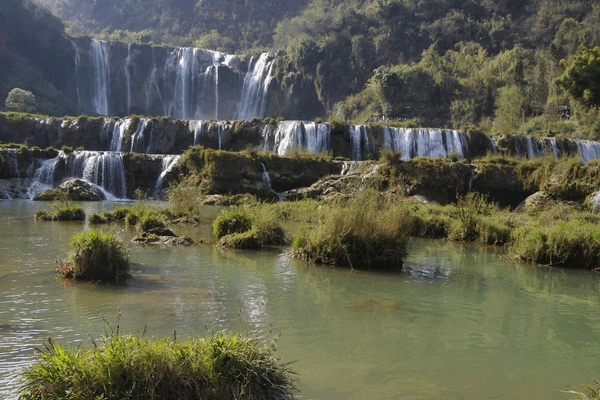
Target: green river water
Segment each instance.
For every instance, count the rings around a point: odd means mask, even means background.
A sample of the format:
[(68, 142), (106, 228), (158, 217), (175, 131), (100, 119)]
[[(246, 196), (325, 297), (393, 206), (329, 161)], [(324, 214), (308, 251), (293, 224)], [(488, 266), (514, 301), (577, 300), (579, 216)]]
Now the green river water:
[[(561, 390), (573, 390), (600, 377), (600, 282), (598, 272), (543, 268), (506, 262), (500, 250), (467, 246), (436, 240), (413, 240), (403, 273), (383, 274), (312, 266), (286, 256), (286, 248), (255, 252), (218, 250), (209, 243), (187, 247), (150, 247), (128, 244), (134, 264), (131, 278), (125, 286), (105, 286), (55, 279), (56, 258), (65, 258), (69, 236), (89, 226), (82, 223), (36, 222), (33, 218), (34, 209), (51, 205), (22, 201), (0, 201), (0, 398), (16, 398), (14, 377), (22, 367), (36, 358), (34, 350), (49, 336), (61, 344), (89, 343), (88, 333), (97, 338), (104, 332), (101, 314), (113, 322), (120, 306), (123, 314), (121, 332), (141, 333), (147, 324), (148, 335), (171, 336), (176, 329), (178, 337), (222, 330), (268, 335), (281, 334), (277, 355), (292, 363), (300, 381), (301, 399), (571, 399)], [(210, 237), (209, 226), (174, 228), (196, 239)], [(120, 224), (106, 226), (128, 242), (136, 231)], [(85, 204), (86, 211), (95, 211), (112, 204)], [(216, 210), (208, 208), (205, 219), (209, 222)]]

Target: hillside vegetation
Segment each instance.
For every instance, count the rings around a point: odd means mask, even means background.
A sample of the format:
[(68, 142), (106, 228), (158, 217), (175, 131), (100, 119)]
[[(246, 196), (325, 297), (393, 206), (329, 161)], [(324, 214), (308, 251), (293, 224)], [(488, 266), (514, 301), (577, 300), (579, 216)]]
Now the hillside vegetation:
[[(591, 0), (452, 0), (301, 0), (291, 1), (255, 0), (210, 2), (206, 0), (107, 0), (102, 2), (87, 0), (37, 0), (62, 18), (70, 35), (88, 35), (109, 40), (177, 46), (194, 46), (235, 53), (269, 51), (278, 52), (275, 84), (289, 94), (300, 86), (312, 88), (329, 119), (357, 122), (384, 120), (400, 124), (463, 128), (475, 127), (494, 134), (512, 133), (573, 136), (594, 139), (600, 138), (600, 118), (596, 109), (600, 103), (600, 31), (600, 5)], [(4, 41), (0, 50), (12, 49), (8, 59), (22, 60), (31, 70), (29, 77), (40, 76), (51, 82), (61, 79), (52, 75), (59, 65), (37, 72), (35, 65), (43, 63), (44, 51), (25, 51), (33, 47), (50, 51), (59, 44), (64, 47), (64, 40), (51, 40), (63, 30), (60, 21), (28, 2), (10, 0), (0, 13)], [(24, 33), (38, 37), (19, 47), (15, 42), (13, 31), (23, 32), (25, 24), (15, 24), (7, 8), (29, 10), (31, 18), (45, 21)], [(11, 74), (7, 87), (29, 82), (16, 79)], [(0, 73), (7, 74), (5, 67), (0, 66)], [(52, 93), (49, 86), (43, 93)]]

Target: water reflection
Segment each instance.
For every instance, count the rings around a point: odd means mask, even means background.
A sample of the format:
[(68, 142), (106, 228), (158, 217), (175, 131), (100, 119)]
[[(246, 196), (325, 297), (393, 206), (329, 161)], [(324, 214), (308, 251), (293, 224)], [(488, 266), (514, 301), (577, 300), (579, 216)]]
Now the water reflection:
[[(175, 328), (180, 336), (226, 329), (266, 335), (272, 322), (274, 333), (281, 333), (279, 356), (293, 363), (300, 376), (303, 399), (431, 399), (477, 399), (494, 397), (516, 399), (540, 398), (564, 399), (557, 390), (595, 380), (600, 369), (600, 317), (597, 310), (600, 282), (595, 272), (533, 267), (504, 261), (501, 251), (430, 240), (414, 241), (402, 273), (386, 274), (314, 266), (290, 258), (284, 249), (260, 252), (222, 251), (207, 243), (184, 248), (128, 245), (134, 265), (131, 279), (124, 285), (99, 285), (58, 280), (54, 277), (55, 257), (65, 257), (67, 241), (73, 233), (87, 228), (82, 223), (36, 223), (31, 215), (39, 205), (32, 202), (0, 202), (0, 248), (0, 397), (10, 397), (11, 379), (19, 368), (34, 359), (34, 347), (42, 345), (48, 335), (65, 344), (89, 343), (88, 331), (95, 338), (105, 333), (101, 315), (114, 324), (118, 308), (122, 308), (122, 333), (141, 333), (147, 324), (149, 335), (170, 336)], [(177, 226), (176, 230), (195, 239), (211, 237), (208, 217), (200, 226)], [(105, 226), (128, 241), (136, 233), (133, 229), (118, 224)], [(85, 205), (94, 211), (109, 204)]]

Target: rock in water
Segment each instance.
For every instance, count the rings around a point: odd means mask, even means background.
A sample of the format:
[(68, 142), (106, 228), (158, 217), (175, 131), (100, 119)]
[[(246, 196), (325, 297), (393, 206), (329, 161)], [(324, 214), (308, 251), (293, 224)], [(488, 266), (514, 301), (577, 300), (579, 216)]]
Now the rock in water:
[(68, 179), (55, 188), (53, 189), (47, 190), (33, 197), (33, 200), (40, 201), (64, 200), (77, 201), (96, 201), (107, 200), (103, 192), (95, 186), (81, 179)]

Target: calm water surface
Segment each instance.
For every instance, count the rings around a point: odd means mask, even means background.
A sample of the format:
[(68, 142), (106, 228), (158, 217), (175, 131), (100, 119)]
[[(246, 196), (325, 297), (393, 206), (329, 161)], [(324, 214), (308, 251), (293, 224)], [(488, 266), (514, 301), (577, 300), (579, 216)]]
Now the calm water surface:
[[(272, 336), (281, 333), (277, 355), (293, 363), (300, 380), (302, 399), (570, 399), (562, 391), (600, 378), (600, 283), (597, 273), (540, 268), (504, 262), (501, 252), (431, 240), (414, 241), (403, 273), (389, 275), (316, 267), (288, 258), (285, 249), (261, 252), (219, 251), (209, 243), (186, 248), (129, 246), (134, 264), (133, 277), (126, 286), (104, 286), (59, 280), (53, 275), (57, 258), (65, 258), (69, 236), (89, 227), (82, 223), (34, 222), (34, 209), (50, 205), (23, 201), (1, 201), (0, 212), (0, 398), (14, 398), (14, 375), (35, 358), (34, 348), (41, 345), (48, 336), (65, 345), (89, 341), (88, 333), (97, 338), (104, 334), (101, 314), (113, 322), (120, 306), (123, 316), (121, 332), (141, 333), (147, 324), (148, 335), (169, 336), (176, 330), (179, 337), (226, 329), (266, 335), (272, 325)], [(210, 237), (210, 228), (206, 226), (175, 228), (197, 239)], [(128, 241), (136, 232), (120, 224), (106, 226)], [(113, 204), (85, 204), (87, 211), (96, 211)], [(207, 222), (215, 209), (207, 209)]]

